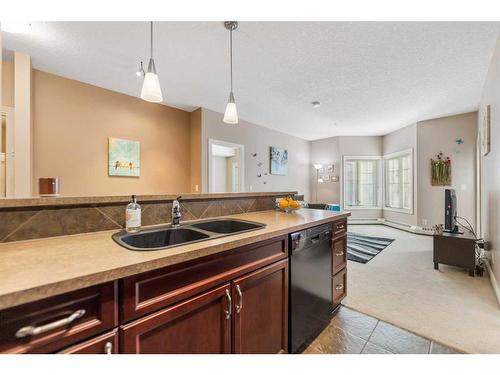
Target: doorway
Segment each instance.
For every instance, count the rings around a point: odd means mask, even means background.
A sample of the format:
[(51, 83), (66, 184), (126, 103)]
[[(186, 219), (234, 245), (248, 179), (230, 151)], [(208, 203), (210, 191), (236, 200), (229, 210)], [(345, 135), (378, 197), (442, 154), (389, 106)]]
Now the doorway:
[(244, 183), (244, 145), (213, 139), (209, 139), (208, 172), (208, 180), (209, 192), (217, 193), (230, 192), (239, 192), (243, 191)]
[(4, 106), (0, 108), (0, 117), (1, 121), (0, 130), (0, 198), (13, 197), (14, 193), (14, 128), (13, 130), (14, 123), (13, 115), (14, 113), (13, 108)]

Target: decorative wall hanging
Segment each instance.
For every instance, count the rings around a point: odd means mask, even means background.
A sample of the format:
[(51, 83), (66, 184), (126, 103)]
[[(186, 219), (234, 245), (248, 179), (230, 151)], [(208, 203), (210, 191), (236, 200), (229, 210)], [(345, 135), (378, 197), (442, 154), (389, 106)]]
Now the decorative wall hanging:
[(491, 148), (491, 139), (490, 141), (491, 133), (491, 105), (487, 105), (485, 111), (484, 118), (483, 116), (482, 133), (481, 141), (482, 147), (482, 155), (485, 156), (490, 152)]
[(330, 173), (330, 174), (334, 172), (334, 166), (332, 165), (328, 165), (327, 168), (327, 172)]
[(286, 149), (270, 146), (270, 173), (276, 175), (287, 175), (288, 159), (288, 152)]
[(437, 155), (437, 159), (431, 159), (431, 186), (451, 186), (451, 159), (448, 157), (444, 158), (443, 153), (441, 152)]
[(114, 138), (108, 138), (108, 175), (113, 176), (140, 177), (140, 143), (141, 142)]

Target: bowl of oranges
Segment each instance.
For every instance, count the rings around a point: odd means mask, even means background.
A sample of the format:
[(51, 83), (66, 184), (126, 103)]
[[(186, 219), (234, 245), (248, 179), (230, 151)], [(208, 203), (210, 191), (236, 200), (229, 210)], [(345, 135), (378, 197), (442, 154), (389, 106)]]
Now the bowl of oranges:
[(281, 210), (288, 213), (295, 211), (301, 208), (301, 205), (299, 201), (295, 200), (290, 196), (289, 196), (282, 198), (277, 201), (277, 207)]

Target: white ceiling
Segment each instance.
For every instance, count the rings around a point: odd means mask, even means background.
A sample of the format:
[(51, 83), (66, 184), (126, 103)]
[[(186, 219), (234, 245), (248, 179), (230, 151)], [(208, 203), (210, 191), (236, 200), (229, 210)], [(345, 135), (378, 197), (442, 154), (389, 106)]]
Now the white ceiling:
[[(308, 22), (296, 23), (274, 22), (242, 22), (234, 34), (234, 90), (240, 118), (309, 140), (338, 135), (381, 135), (418, 121), (477, 109), (482, 88), (499, 28), (499, 23), (450, 23), (432, 22), (410, 23), (360, 22)], [(30, 53), (35, 68), (138, 97), (142, 80), (135, 75), (140, 58), (147, 62), (149, 51), (149, 26), (147, 22), (41, 22), (33, 24), (30, 34), (3, 34), (4, 48)], [(200, 106), (223, 113), (229, 90), (228, 33), (220, 22), (162, 22), (155, 25), (155, 60), (166, 104), (189, 111)], [(314, 109), (310, 103), (315, 100), (321, 101), (321, 107)]]

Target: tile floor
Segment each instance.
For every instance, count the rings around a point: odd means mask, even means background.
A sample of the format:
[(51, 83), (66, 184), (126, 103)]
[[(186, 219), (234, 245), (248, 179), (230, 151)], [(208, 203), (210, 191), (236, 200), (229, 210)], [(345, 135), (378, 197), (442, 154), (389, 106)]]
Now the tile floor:
[(369, 316), (342, 306), (331, 322), (304, 351), (305, 354), (460, 354), (460, 352), (427, 339)]

